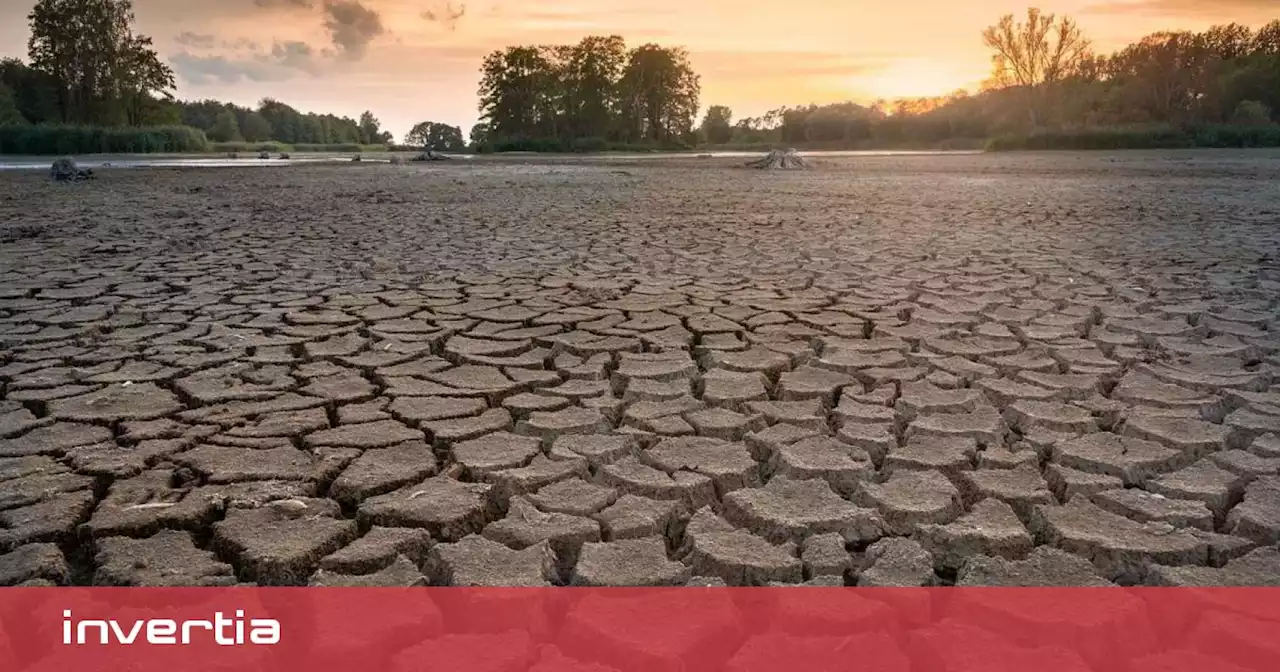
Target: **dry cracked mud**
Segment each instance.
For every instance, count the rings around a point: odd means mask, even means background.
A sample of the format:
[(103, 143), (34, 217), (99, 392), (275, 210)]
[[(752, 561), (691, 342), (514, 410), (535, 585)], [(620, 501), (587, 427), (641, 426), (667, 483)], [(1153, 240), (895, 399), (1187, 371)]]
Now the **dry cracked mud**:
[(1280, 165), (1262, 154), (1104, 155), (835, 158), (804, 174), (759, 174), (717, 159), (456, 161), (445, 167), (379, 165), (107, 171), (94, 183), (55, 186), (31, 174), (0, 174), (0, 585), (816, 585), (1179, 585), (1280, 583), (1274, 560), (1280, 524)]

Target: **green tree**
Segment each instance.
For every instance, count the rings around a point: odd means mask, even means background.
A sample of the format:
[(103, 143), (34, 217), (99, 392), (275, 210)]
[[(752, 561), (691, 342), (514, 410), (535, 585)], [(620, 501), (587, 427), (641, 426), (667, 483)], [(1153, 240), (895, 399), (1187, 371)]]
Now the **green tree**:
[(405, 137), (404, 141), (406, 145), (437, 151), (457, 151), (465, 148), (465, 144), (460, 127), (435, 122), (425, 121), (415, 125)]
[(699, 104), (700, 80), (689, 64), (687, 52), (680, 48), (668, 48), (653, 44), (646, 44), (631, 51), (619, 82), (620, 94), (620, 111), (624, 140), (663, 143), (677, 141), (691, 132)]
[(245, 140), (252, 142), (261, 142), (271, 139), (271, 135), (272, 131), (271, 126), (263, 116), (258, 111), (250, 111), (245, 116), (244, 121), (240, 126), (240, 130)]
[(555, 125), (554, 102), (559, 76), (547, 50), (538, 47), (519, 46), (489, 53), (482, 62), (479, 95), (482, 118), (489, 126), (494, 137), (506, 139), (537, 138), (554, 137)]
[(365, 111), (360, 117), (358, 122), (359, 134), (359, 142), (363, 144), (375, 144), (382, 141), (382, 134), (380, 130), (380, 121), (369, 111)]
[(619, 35), (604, 37), (590, 36), (571, 47), (563, 47), (562, 80), (563, 109), (566, 116), (566, 128), (571, 138), (606, 138), (612, 131), (612, 120), (618, 105), (618, 82), (627, 57), (625, 41)]
[(706, 137), (707, 142), (711, 144), (726, 144), (732, 139), (733, 131), (731, 124), (732, 120), (732, 110), (726, 106), (720, 105), (713, 105), (708, 110), (701, 124), (701, 128)]
[(481, 147), (488, 145), (491, 139), (489, 125), (482, 122), (474, 125), (470, 130), (469, 139), (472, 146)]
[(1035, 8), (1029, 8), (1026, 23), (1016, 23), (1012, 14), (1006, 15), (996, 24), (983, 31), (983, 43), (992, 51), (992, 80), (996, 85), (1004, 87), (1014, 86), (1024, 90), (1030, 123), (1033, 128), (1039, 125), (1044, 89), (1073, 74), (1089, 52), (1089, 43), (1073, 20), (1067, 17), (1058, 18), (1052, 14), (1045, 15)]
[(21, 114), (17, 106), (14, 93), (7, 85), (0, 83), (0, 126), (13, 125), (25, 125), (29, 123), (27, 119)]
[(48, 75), (54, 84), (60, 121), (85, 123), (139, 123), (144, 98), (155, 94), (165, 95), (174, 84), (173, 71), (159, 60), (148, 37), (133, 34), (134, 15), (131, 0), (38, 0), (29, 15), (31, 34), (27, 47), (33, 68)]
[(229, 109), (223, 109), (217, 116), (214, 125), (209, 130), (209, 137), (216, 142), (228, 142), (239, 141), (243, 139), (234, 112)]

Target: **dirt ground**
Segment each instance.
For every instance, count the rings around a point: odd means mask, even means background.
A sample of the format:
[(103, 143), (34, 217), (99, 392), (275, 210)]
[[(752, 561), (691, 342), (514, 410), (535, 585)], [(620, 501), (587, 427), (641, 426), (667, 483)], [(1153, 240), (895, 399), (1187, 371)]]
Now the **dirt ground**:
[(766, 173), (725, 158), (461, 160), (427, 166), (362, 164), (212, 169), (104, 169), (93, 183), (54, 184), (37, 172), (0, 172), (0, 585), (95, 584), (122, 585), (751, 585), (806, 583), (825, 585), (1280, 584), (1280, 157), (1242, 152), (827, 158), (814, 171)]

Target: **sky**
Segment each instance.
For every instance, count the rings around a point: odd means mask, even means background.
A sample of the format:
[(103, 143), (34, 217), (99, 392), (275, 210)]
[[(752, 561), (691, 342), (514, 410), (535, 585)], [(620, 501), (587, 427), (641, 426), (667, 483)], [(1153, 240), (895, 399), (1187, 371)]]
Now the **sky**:
[[(1006, 13), (1024, 14), (1029, 0), (445, 0), (134, 0), (137, 32), (153, 37), (158, 52), (176, 70), (179, 98), (215, 98), (253, 107), (262, 97), (273, 97), (302, 110), (355, 117), (368, 108), (400, 139), (418, 121), (430, 120), (461, 126), (465, 134), (475, 122), (479, 68), (483, 55), (511, 44), (571, 44), (586, 35), (622, 35), (632, 47), (648, 42), (685, 47), (702, 84), (702, 105), (730, 105), (736, 118), (759, 115), (778, 106), (945, 94), (958, 88), (976, 88), (991, 65), (979, 33)], [(1074, 17), (1099, 51), (1110, 51), (1157, 30), (1200, 29), (1231, 21), (1257, 26), (1280, 16), (1280, 0), (1043, 0), (1041, 9)], [(25, 56), (28, 33), (26, 18), (35, 0), (0, 0), (0, 56)]]

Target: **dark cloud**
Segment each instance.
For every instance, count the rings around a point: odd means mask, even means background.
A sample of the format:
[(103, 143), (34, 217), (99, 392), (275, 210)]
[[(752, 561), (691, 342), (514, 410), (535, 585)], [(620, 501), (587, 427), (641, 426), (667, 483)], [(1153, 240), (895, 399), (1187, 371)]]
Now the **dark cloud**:
[(287, 41), (274, 43), (269, 51), (256, 47), (228, 55), (197, 55), (187, 51), (179, 52), (169, 59), (177, 75), (190, 84), (199, 85), (214, 83), (234, 83), (244, 80), (263, 82), (268, 81), (285, 81), (303, 75), (317, 76), (322, 74), (326, 61), (332, 58), (333, 54), (327, 50), (318, 50), (305, 42)]
[(285, 8), (310, 9), (315, 6), (314, 0), (254, 0), (255, 5), (262, 8)]
[(387, 31), (378, 12), (366, 7), (358, 0), (326, 0), (324, 7), (324, 24), (342, 57), (353, 61), (362, 59), (370, 42)]
[(174, 41), (181, 46), (202, 49), (212, 48), (218, 45), (218, 40), (213, 34), (196, 33), (188, 31), (184, 31), (175, 36)]
[(1275, 0), (1109, 0), (1084, 7), (1083, 13), (1104, 14), (1141, 14), (1159, 16), (1218, 19), (1226, 23), (1234, 18), (1233, 13), (1261, 13), (1265, 11), (1274, 11), (1280, 3)]
[(422, 18), (430, 22), (438, 23), (452, 31), (456, 29), (458, 22), (466, 13), (466, 4), (460, 4), (456, 9), (451, 1), (446, 0), (443, 5), (434, 9), (425, 10), (421, 14)]

